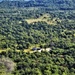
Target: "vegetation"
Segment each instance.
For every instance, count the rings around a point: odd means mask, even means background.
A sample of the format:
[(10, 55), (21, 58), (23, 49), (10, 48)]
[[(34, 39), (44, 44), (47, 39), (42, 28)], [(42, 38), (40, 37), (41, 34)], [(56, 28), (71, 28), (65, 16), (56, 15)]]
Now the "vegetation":
[[(16, 64), (15, 70), (12, 72), (11, 73), (11, 74), (16, 75), (75, 75), (75, 59), (74, 54), (75, 56), (75, 52), (74, 48), (68, 49), (63, 49), (58, 48), (54, 49), (52, 51), (48, 52), (44, 52), (38, 53), (40, 52), (30, 53), (26, 53), (22, 51), (20, 52), (15, 52), (12, 50), (8, 51), (8, 53), (4, 52), (0, 53), (1, 57), (2, 56), (8, 57), (7, 56), (13, 60)], [(1, 71), (0, 73), (5, 72), (5, 70)], [(3, 75), (5, 75), (4, 73)]]
[(12, 75), (11, 72), (15, 70), (14, 69), (16, 65), (12, 60), (8, 58), (3, 57), (1, 58), (0, 59), (0, 75), (8, 75), (6, 74), (11, 75)]
[[(3, 8), (3, 7), (8, 8), (6, 7), (10, 8), (13, 7), (11, 8), (17, 7), (21, 8), (28, 7), (43, 7), (47, 10), (59, 10), (57, 9), (64, 10), (74, 10), (75, 8), (75, 1), (73, 0), (27, 0), (29, 1), (25, 0), (2, 0), (1, 4), (0, 2), (0, 7)], [(4, 3), (4, 7), (3, 5)], [(47, 7), (48, 7), (48, 8), (47, 9)]]
[(30, 23), (39, 22), (46, 22), (47, 24), (51, 24), (55, 25), (58, 21), (60, 23), (62, 21), (58, 19), (60, 18), (51, 18), (53, 17), (48, 14), (45, 14), (43, 15), (40, 17), (39, 18), (38, 14), (36, 19), (30, 18), (32, 19), (26, 19), (26, 20), (30, 25)]
[[(23, 9), (22, 8), (18, 10), (17, 9), (11, 10), (13, 9), (9, 9), (7, 10), (2, 8), (0, 12), (0, 19), (1, 17), (0, 22), (0, 47), (1, 51), (3, 48), (4, 50), (9, 48), (12, 49), (22, 50), (27, 49), (32, 46), (37, 44), (41, 45), (44, 44), (48, 47), (58, 47), (63, 48), (74, 47), (75, 45), (75, 32), (74, 27), (75, 29), (75, 24), (74, 20), (75, 18), (72, 16), (75, 14), (73, 11), (70, 15), (69, 12), (66, 11), (66, 14), (64, 11), (63, 13), (59, 12), (54, 12), (56, 13), (49, 12), (48, 14), (52, 15), (51, 16), (51, 18), (49, 17), (45, 17), (44, 15), (44, 18), (53, 19), (52, 20), (56, 18), (55, 22), (57, 23), (51, 24), (47, 24), (46, 21), (40, 21), (32, 23), (30, 23), (30, 24), (25, 21), (29, 18), (32, 18), (32, 15), (33, 17), (36, 21), (37, 17), (37, 15), (39, 16), (46, 13), (47, 12), (42, 13), (42, 12), (39, 8), (39, 10), (34, 10), (37, 11), (38, 12), (34, 12), (34, 13), (33, 12), (33, 10), (29, 10)], [(59, 19), (61, 22), (58, 21), (58, 17)], [(29, 14), (32, 13), (34, 14)], [(25, 11), (27, 12), (24, 12)], [(40, 11), (40, 14), (39, 12)]]
[[(54, 6), (54, 10), (53, 8), (49, 6), (45, 6), (49, 4), (44, 3), (48, 1), (49, 0), (41, 0), (43, 2), (40, 2), (40, 0), (34, 0), (36, 1), (34, 2), (30, 1), (26, 1), (28, 2), (27, 6), (24, 6), (23, 2), (20, 2), (20, 0), (17, 4), (15, 1), (11, 2), (12, 1), (6, 1), (0, 2), (0, 75), (38, 75), (75, 75), (75, 14), (74, 5), (71, 3), (71, 0), (68, 1), (70, 1), (70, 3), (66, 0), (66, 3), (70, 5), (72, 4), (73, 9), (66, 9), (65, 6), (64, 7), (65, 9), (60, 9), (64, 1), (62, 0), (60, 2), (56, 2), (56, 0), (53, 0), (54, 1), (59, 4), (60, 8), (56, 8), (58, 7)], [(33, 52), (31, 49), (35, 47), (44, 48), (44, 49), (49, 48), (51, 48), (52, 49), (48, 52), (44, 51), (40, 52)], [(5, 6), (1, 5), (5, 3)], [(15, 5), (13, 8), (13, 4), (15, 3)], [(39, 3), (40, 3), (38, 7), (38, 5), (35, 5)], [(41, 7), (41, 3), (45, 5), (43, 5)], [(51, 4), (53, 2), (51, 2), (52, 0), (50, 0)], [(18, 3), (18, 7), (17, 5)], [(73, 1), (75, 0), (72, 0)], [(67, 5), (66, 6), (67, 8)]]

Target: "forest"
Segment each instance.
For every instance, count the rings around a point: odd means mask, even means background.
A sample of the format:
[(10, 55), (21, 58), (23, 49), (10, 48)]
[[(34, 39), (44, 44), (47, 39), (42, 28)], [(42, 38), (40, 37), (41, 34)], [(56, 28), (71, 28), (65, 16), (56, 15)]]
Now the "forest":
[[(45, 7), (40, 5), (40, 6), (33, 5), (34, 1), (31, 6), (29, 3), (33, 2), (31, 1), (26, 1), (25, 3), (29, 2), (28, 3), (26, 6), (22, 6), (25, 5), (26, 4), (23, 4), (19, 7), (15, 1), (11, 2), (11, 0), (8, 6), (8, 1), (4, 1), (0, 2), (0, 75), (75, 75), (75, 14), (74, 5), (72, 4), (73, 9), (59, 9), (61, 8), (55, 9), (56, 6), (55, 7), (51, 9), (50, 6), (45, 6)], [(51, 48), (51, 50), (49, 51), (43, 51), (39, 52), (37, 51), (35, 52), (31, 49), (35, 47), (36, 48), (42, 48), (46, 49), (47, 48)], [(36, 0), (35, 3), (36, 4), (41, 0)], [(62, 0), (61, 0), (62, 2), (56, 2), (60, 4), (64, 1)], [(13, 2), (13, 5), (15, 2), (16, 6), (11, 5)], [(45, 3), (43, 0), (42, 4)], [(68, 3), (67, 0), (66, 1), (67, 4)], [(49, 1), (47, 0), (46, 0), (44, 1)], [(2, 5), (5, 4), (5, 6)], [(59, 7), (57, 4), (56, 4), (58, 7)], [(21, 5), (21, 1), (20, 4)]]

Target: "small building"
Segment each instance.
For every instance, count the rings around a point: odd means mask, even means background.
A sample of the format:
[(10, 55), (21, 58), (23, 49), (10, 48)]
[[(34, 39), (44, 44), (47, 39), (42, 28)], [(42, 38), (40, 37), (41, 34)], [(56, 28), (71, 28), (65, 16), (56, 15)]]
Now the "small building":
[(48, 52), (52, 49), (50, 48), (45, 48), (47, 49), (41, 48), (37, 48), (35, 47), (31, 49), (35, 52), (37, 52), (46, 51)]
[(34, 51), (38, 49), (35, 47), (31, 49)]
[(41, 51), (41, 50), (42, 49), (38, 48), (35, 47), (31, 49), (34, 51), (42, 52)]
[(50, 51), (52, 49), (50, 48), (46, 48), (46, 51)]

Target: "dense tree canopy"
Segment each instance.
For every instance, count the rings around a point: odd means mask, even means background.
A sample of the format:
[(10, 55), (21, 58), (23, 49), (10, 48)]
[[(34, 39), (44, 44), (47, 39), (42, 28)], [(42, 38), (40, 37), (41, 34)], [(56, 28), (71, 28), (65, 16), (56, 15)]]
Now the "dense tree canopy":
[[(28, 7), (31, 5), (31, 6), (34, 5), (30, 3), (32, 3), (31, 1), (28, 6), (25, 8), (23, 7), (22, 9), (21, 6), (18, 4), (21, 4), (22, 3), (15, 3), (15, 4), (17, 7), (13, 7), (7, 8), (9, 7), (5, 5), (6, 8), (3, 8), (5, 7), (1, 5), (4, 2), (0, 3), (0, 71), (0, 75), (6, 75), (8, 72), (8, 75), (75, 75), (75, 10), (71, 9), (73, 10), (67, 9), (69, 10), (51, 10), (51, 8), (49, 7), (44, 8), (42, 7)], [(35, 52), (33, 51), (32, 53), (28, 51), (31, 47), (32, 48), (36, 46), (37, 47), (46, 49), (47, 48), (51, 48), (51, 50), (49, 52), (45, 51), (39, 52)], [(59, 1), (61, 2), (57, 2), (60, 6), (60, 4), (62, 5), (63, 4), (63, 0)], [(12, 4), (10, 1), (9, 5), (14, 4), (12, 1)], [(39, 3), (40, 0), (35, 0)], [(67, 3), (70, 5), (67, 1), (67, 0), (66, 0), (66, 4)], [(43, 2), (45, 1), (49, 1), (47, 0), (43, 0)], [(27, 51), (27, 52), (24, 51), (28, 50)], [(57, 0), (52, 0), (55, 1)], [(70, 2), (71, 0), (69, 0)], [(71, 1), (75, 1), (73, 0)], [(13, 67), (13, 71), (12, 69)], [(29, 22), (30, 21), (32, 22)], [(9, 65), (11, 66), (8, 66)]]

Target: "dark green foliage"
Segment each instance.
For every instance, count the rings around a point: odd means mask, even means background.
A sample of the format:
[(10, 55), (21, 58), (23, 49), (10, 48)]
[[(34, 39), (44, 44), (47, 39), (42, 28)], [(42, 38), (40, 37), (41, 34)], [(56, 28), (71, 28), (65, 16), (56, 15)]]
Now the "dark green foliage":
[(27, 7), (50, 7), (48, 8), (46, 9), (48, 10), (59, 10), (57, 9), (62, 10), (74, 10), (75, 8), (75, 1), (73, 0), (31, 0), (27, 1), (23, 0), (11, 0), (13, 1), (9, 0), (2, 0), (4, 1), (0, 2), (0, 7), (7, 7), (5, 8), (9, 7), (7, 8), (16, 7), (24, 7), (22, 8)]
[[(8, 8), (7, 7), (14, 3), (15, 2), (10, 3), (10, 5), (5, 6), (6, 8), (8, 9), (3, 8), (0, 9), (0, 52), (0, 58), (4, 57), (2, 56), (8, 57), (13, 60), (16, 64), (15, 70), (10, 73), (13, 75), (75, 75), (75, 10), (69, 11), (64, 10), (62, 11), (49, 11), (52, 9), (48, 8), (39, 7), (41, 8), (35, 8), (35, 11), (33, 7), (31, 10), (31, 7), (29, 8), (16, 8), (19, 7), (24, 7), (22, 6), (24, 5), (20, 6), (21, 2), (20, 3), (18, 2), (14, 4), (17, 6), (18, 7), (9, 8)], [(44, 14), (48, 14), (51, 16), (51, 20), (53, 20), (55, 17), (57, 23), (52, 25), (45, 22), (37, 22), (29, 24), (24, 20), (32, 18), (36, 19), (43, 15)], [(26, 49), (30, 49), (29, 48), (34, 45), (39, 45), (41, 49), (42, 48), (51, 48), (50, 52), (42, 52), (26, 53), (22, 50)], [(0, 62), (0, 74), (5, 75), (6, 71), (6, 68), (2, 62)], [(51, 0), (51, 2), (54, 1), (57, 3), (61, 6), (64, 2), (63, 0), (59, 1), (59, 2), (56, 0)], [(27, 7), (31, 6), (32, 6), (34, 2), (36, 4), (34, 1), (30, 6), (30, 3)], [(60, 22), (58, 22), (57, 18), (58, 18), (62, 21)], [(38, 4), (41, 0), (37, 0), (37, 2)], [(47, 4), (43, 1), (49, 1), (47, 0), (42, 0), (45, 4)], [(70, 5), (67, 1), (68, 0), (66, 0), (66, 4), (67, 3)], [(1, 3), (5, 4), (3, 3), (8, 4), (8, 2), (6, 3), (7, 2)], [(19, 52), (15, 50), (20, 50)], [(0, 7), (4, 7), (3, 6), (0, 6)], [(4, 52), (2, 51), (7, 50)], [(18, 3), (18, 6), (17, 5)]]
[[(61, 22), (62, 23), (58, 23), (54, 25), (48, 25), (48, 24), (44, 22), (40, 22), (29, 24), (25, 21), (25, 19), (34, 17), (35, 18), (36, 18), (36, 14), (40, 15), (39, 16), (45, 13), (45, 10), (43, 13), (43, 11), (39, 9), (40, 10), (35, 10), (35, 12), (33, 12), (33, 10), (22, 9), (16, 10), (18, 9), (12, 9), (14, 10), (10, 9), (6, 10), (7, 9), (0, 9), (1, 10), (0, 13), (0, 19), (1, 17), (0, 22), (0, 48), (3, 49), (9, 48), (18, 49), (22, 50), (25, 49), (29, 48), (31, 45), (36, 44), (40, 44), (40, 45), (44, 43), (48, 46), (45, 47), (57, 47), (67, 49), (72, 47), (75, 48), (75, 24), (74, 20), (75, 18), (73, 16), (75, 13), (66, 11), (66, 13), (62, 12), (64, 13), (58, 12), (47, 12), (51, 15), (52, 19), (55, 18), (60, 18)], [(71, 17), (69, 20), (68, 16), (72, 16)], [(69, 22), (70, 19), (73, 22)], [(34, 13), (32, 15), (30, 13)]]
[[(18, 75), (16, 74), (21, 75), (72, 75), (70, 74), (74, 75), (75, 73), (75, 59), (74, 55), (75, 53), (75, 49), (73, 53), (72, 54), (71, 52), (73, 52), (68, 49), (67, 50), (61, 49), (56, 49), (49, 52), (45, 52), (37, 53), (39, 52), (31, 53), (17, 52), (13, 53), (15, 52), (11, 50), (7, 52), (9, 53), (7, 54), (9, 58), (10, 58), (16, 63), (16, 67), (14, 71), (12, 72), (14, 75)], [(6, 56), (2, 53), (0, 53), (1, 56)], [(56, 53), (53, 51), (58, 51)], [(64, 53), (68, 52), (67, 53), (67, 54)], [(69, 52), (70, 52), (71, 53), (70, 55)]]

